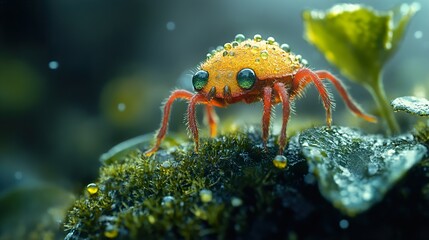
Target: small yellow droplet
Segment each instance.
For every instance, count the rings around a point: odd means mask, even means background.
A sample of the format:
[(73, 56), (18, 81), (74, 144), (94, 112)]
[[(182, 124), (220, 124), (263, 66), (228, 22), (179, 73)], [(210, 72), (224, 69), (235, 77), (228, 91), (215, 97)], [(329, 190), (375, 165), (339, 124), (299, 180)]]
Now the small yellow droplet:
[(273, 159), (273, 163), (276, 168), (283, 169), (287, 166), (287, 161), (286, 157), (285, 157), (282, 155), (278, 155)]
[(268, 57), (268, 51), (267, 50), (263, 50), (262, 52), (261, 50), (260, 57), (263, 59), (267, 59)]
[(116, 238), (118, 235), (118, 231), (116, 227), (110, 226), (111, 227), (107, 227), (105, 233), (104, 231), (104, 236), (107, 238)]
[(98, 184), (92, 183), (91, 183), (87, 185), (86, 190), (87, 190), (89, 194), (93, 195), (97, 193), (99, 189), (97, 185)]
[(251, 52), (255, 54), (256, 53), (258, 52), (259, 48), (259, 47), (255, 45), (256, 46), (252, 46)]
[(274, 44), (275, 40), (273, 37), (268, 37), (267, 39), (267, 43), (271, 45)]
[(260, 63), (260, 59), (258, 58), (257, 58), (254, 60), (256, 61), (254, 62), (259, 64)]
[(148, 219), (149, 223), (154, 224), (156, 222), (156, 218), (152, 215), (148, 215)]
[(224, 46), (225, 51), (226, 50), (230, 50), (232, 48), (232, 44), (230, 43), (225, 43)]
[(211, 191), (207, 189), (202, 189), (199, 194), (200, 196), (201, 201), (207, 203), (207, 202), (211, 202), (213, 197), (212, 191)]
[(256, 34), (255, 36), (254, 34), (254, 41), (259, 42), (262, 40), (262, 36), (260, 34)]

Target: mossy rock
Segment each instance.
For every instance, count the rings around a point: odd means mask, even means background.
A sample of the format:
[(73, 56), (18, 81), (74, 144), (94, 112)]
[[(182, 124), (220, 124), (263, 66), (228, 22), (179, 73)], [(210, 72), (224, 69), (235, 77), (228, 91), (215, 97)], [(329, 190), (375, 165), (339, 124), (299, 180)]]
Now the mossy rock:
[[(423, 161), (409, 171), (406, 177), (393, 187), (381, 202), (356, 217), (349, 217), (338, 210), (320, 194), (315, 177), (308, 170), (307, 162), (301, 153), (301, 147), (297, 136), (291, 138), (285, 155), (288, 161), (285, 169), (278, 169), (273, 163), (277, 150), (274, 138), (269, 139), (268, 149), (263, 148), (259, 132), (251, 130), (221, 136), (213, 139), (203, 139), (199, 153), (195, 153), (190, 143), (158, 151), (155, 157), (146, 158), (142, 153), (151, 144), (146, 136), (139, 145), (135, 142), (104, 157), (98, 180), (86, 190), (71, 208), (65, 220), (64, 227), (67, 232), (66, 239), (144, 239), (148, 238), (159, 239), (187, 239), (204, 238), (208, 239), (239, 238), (255, 239), (277, 237), (290, 239), (303, 238), (315, 238), (366, 237), (370, 231), (373, 237), (379, 236), (388, 237), (395, 231), (395, 237), (418, 237), (428, 235), (429, 211), (429, 185), (428, 159)], [(414, 224), (402, 230), (396, 227), (410, 223)]]

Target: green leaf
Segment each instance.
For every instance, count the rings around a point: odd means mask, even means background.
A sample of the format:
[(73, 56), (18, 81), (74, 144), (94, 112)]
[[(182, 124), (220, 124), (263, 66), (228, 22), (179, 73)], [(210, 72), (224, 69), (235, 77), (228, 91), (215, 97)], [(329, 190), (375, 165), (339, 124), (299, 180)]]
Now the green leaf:
[(343, 75), (354, 81), (364, 84), (375, 84), (385, 62), (390, 58), (397, 48), (408, 24), (410, 19), (420, 8), (419, 4), (414, 3), (410, 5), (404, 3), (397, 8), (389, 11), (379, 11), (357, 4), (339, 4), (326, 11), (313, 10), (304, 12), (303, 16), (306, 30), (305, 35), (309, 42), (313, 44), (324, 54), (328, 61), (340, 69)]

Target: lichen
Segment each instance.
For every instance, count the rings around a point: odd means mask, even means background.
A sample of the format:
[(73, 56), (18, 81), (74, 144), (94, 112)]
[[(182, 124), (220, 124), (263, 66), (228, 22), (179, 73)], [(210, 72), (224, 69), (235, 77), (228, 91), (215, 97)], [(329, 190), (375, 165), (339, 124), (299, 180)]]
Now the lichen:
[(310, 169), (317, 177), (321, 193), (339, 209), (352, 216), (366, 210), (382, 199), (384, 195), (408, 170), (419, 162), (425, 155), (427, 151), (426, 147), (420, 144), (409, 134), (387, 139), (379, 135), (366, 135), (359, 131), (344, 127), (334, 127), (330, 129), (322, 127), (304, 131), (300, 136), (300, 141), (303, 153), (308, 161)]
[(424, 98), (412, 96), (405, 96), (403, 97), (399, 97), (395, 99), (391, 102), (392, 108), (393, 106), (394, 111), (404, 111), (415, 115), (424, 116), (429, 116), (429, 100), (428, 100)]

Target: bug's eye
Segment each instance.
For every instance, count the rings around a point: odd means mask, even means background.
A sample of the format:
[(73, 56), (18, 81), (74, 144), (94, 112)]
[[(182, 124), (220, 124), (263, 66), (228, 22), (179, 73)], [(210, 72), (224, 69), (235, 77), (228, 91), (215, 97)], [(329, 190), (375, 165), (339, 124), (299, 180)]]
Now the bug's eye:
[(192, 78), (192, 83), (195, 90), (198, 91), (202, 90), (204, 88), (208, 81), (209, 75), (207, 71), (203, 70), (200, 70), (194, 74)]
[(252, 69), (248, 68), (244, 68), (237, 73), (237, 81), (240, 88), (245, 89), (247, 90), (252, 88), (256, 81), (256, 75), (254, 71)]

